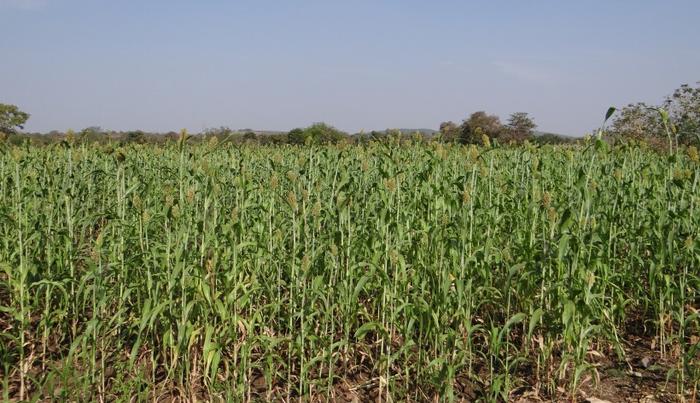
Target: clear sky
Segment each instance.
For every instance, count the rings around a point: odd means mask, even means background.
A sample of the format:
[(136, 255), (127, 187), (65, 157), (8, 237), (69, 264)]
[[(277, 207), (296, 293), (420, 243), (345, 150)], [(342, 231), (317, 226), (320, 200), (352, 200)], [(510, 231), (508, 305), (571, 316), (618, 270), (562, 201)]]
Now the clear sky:
[(220, 127), (285, 130), (323, 120), (347, 131), (393, 128), (437, 128), (441, 121), (459, 121), (478, 109), (506, 117), (512, 112), (528, 111), (543, 130), (579, 135), (599, 125), (607, 107), (637, 101), (657, 103), (681, 84), (700, 81), (700, 1), (600, 0), (580, 1), (542, 0), (518, 1), (316, 0), (185, 1), (175, 0), (0, 0), (0, 102), (15, 104), (33, 115), (26, 129), (33, 131), (79, 129), (94, 125), (117, 130), (141, 129), (155, 131)]

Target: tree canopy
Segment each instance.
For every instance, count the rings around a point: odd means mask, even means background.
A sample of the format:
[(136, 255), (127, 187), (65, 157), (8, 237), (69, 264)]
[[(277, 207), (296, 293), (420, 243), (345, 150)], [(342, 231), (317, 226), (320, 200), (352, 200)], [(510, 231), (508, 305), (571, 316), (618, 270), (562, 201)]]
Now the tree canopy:
[(506, 128), (507, 139), (510, 140), (520, 142), (530, 137), (534, 134), (534, 130), (537, 126), (527, 112), (517, 112), (512, 114), (511, 114), (508, 120)]
[(499, 138), (504, 129), (498, 116), (488, 114), (484, 111), (478, 111), (471, 114), (469, 118), (463, 121), (461, 128), (460, 142), (466, 144), (475, 144), (480, 143), (485, 139), (481, 138), (485, 135), (489, 138)]
[(24, 125), (30, 117), (28, 113), (21, 111), (16, 105), (4, 104), (0, 103), (0, 132), (8, 134), (14, 133), (18, 129), (23, 129)]
[(661, 110), (666, 111), (670, 122), (673, 126), (679, 142), (685, 144), (700, 144), (700, 83), (695, 87), (685, 84), (676, 89), (673, 94), (667, 97), (661, 105), (657, 106), (648, 105), (644, 103), (634, 103), (621, 108), (610, 126), (610, 132), (613, 136), (621, 139), (650, 140), (656, 140), (664, 138), (668, 135), (664, 126)]
[(439, 127), (439, 132), (443, 141), (448, 142), (453, 142), (460, 138), (460, 129), (458, 125), (451, 121), (442, 122)]
[(677, 130), (679, 141), (686, 143), (700, 143), (700, 82), (698, 82), (696, 87), (692, 87), (686, 84), (675, 90), (674, 93), (665, 100), (663, 106), (669, 113), (672, 120)]
[(338, 142), (346, 136), (346, 134), (332, 126), (322, 122), (316, 123), (304, 129), (298, 128), (291, 130), (288, 134), (288, 141), (292, 144), (334, 144)]

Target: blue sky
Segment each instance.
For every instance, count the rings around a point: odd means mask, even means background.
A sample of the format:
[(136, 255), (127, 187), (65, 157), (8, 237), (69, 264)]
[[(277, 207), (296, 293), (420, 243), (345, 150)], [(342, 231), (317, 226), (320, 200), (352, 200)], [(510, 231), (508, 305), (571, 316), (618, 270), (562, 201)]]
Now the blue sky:
[(543, 130), (579, 135), (599, 125), (607, 106), (639, 101), (657, 103), (681, 84), (700, 81), (700, 0), (672, 1), (529, 1), (299, 0), (295, 1), (63, 0), (0, 0), (0, 102), (17, 104), (32, 115), (27, 130), (78, 129), (93, 125), (119, 130), (140, 129), (158, 131), (219, 127), (284, 130), (322, 120), (348, 131), (406, 127), (436, 128), (442, 120), (460, 121), (477, 109), (499, 114), (504, 121), (511, 112), (528, 111)]

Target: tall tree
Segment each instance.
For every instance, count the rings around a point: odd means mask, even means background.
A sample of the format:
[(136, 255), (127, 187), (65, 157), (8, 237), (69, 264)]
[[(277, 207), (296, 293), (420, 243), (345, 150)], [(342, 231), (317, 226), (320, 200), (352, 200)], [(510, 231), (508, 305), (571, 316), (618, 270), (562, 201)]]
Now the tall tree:
[(613, 136), (618, 138), (642, 140), (647, 139), (663, 137), (664, 136), (662, 123), (659, 113), (647, 104), (644, 103), (628, 104), (620, 110), (611, 125), (609, 131)]
[(287, 137), (287, 141), (291, 144), (304, 145), (305, 141), (304, 129), (299, 128), (295, 128), (288, 132)]
[(464, 120), (460, 128), (460, 142), (464, 144), (477, 144), (482, 142), (482, 136), (484, 135), (490, 138), (499, 138), (501, 135), (504, 129), (499, 117), (495, 115), (490, 115), (483, 111), (478, 111), (473, 113), (472, 113), (468, 119)]
[(453, 142), (458, 140), (460, 136), (460, 129), (458, 125), (451, 121), (447, 121), (440, 124), (439, 130), (442, 141), (449, 142)]
[(0, 103), (0, 132), (8, 134), (12, 134), (18, 129), (23, 129), (24, 124), (26, 123), (30, 116), (28, 113), (21, 111), (16, 105), (4, 104)]
[(644, 140), (655, 140), (664, 139), (667, 135), (659, 109), (661, 108), (667, 111), (670, 122), (676, 130), (679, 142), (687, 144), (700, 144), (700, 85), (695, 87), (685, 84), (676, 89), (659, 107), (650, 106), (644, 103), (630, 104), (620, 110), (611, 124), (609, 132), (615, 137), (622, 138), (630, 138)]
[(680, 142), (700, 144), (700, 82), (698, 82), (698, 87), (692, 87), (686, 84), (675, 90), (671, 96), (667, 97), (663, 105), (664, 109), (668, 111), (672, 120), (678, 131), (678, 138)]
[(321, 123), (316, 123), (306, 129), (307, 134), (315, 143), (320, 144), (334, 144), (340, 141), (346, 135), (334, 127), (323, 122), (319, 122)]
[(507, 140), (515, 140), (513, 141), (521, 142), (533, 135), (534, 130), (537, 126), (527, 112), (517, 112), (510, 115), (507, 125)]

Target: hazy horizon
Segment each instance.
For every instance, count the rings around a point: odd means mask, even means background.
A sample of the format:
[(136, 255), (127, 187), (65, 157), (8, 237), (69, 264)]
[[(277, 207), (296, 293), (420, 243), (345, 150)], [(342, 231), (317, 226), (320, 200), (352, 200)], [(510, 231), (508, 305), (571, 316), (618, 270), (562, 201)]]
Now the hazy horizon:
[(578, 136), (599, 125), (608, 106), (639, 102), (658, 103), (680, 85), (700, 81), (700, 29), (696, 20), (700, 12), (700, 2), (688, 0), (671, 2), (639, 1), (567, 3), (550, 0), (533, 2), (512, 1), (478, 2), (361, 1), (344, 3), (315, 0), (295, 3), (278, 1), (200, 2), (170, 1), (0, 0), (0, 103), (15, 104), (32, 115), (25, 130), (42, 132), (98, 126), (115, 130), (169, 131), (184, 128), (197, 132), (212, 126), (282, 131), (323, 121), (349, 132), (395, 128), (437, 128), (442, 120), (459, 122), (477, 109), (499, 115), (504, 122), (511, 112), (529, 112), (542, 131)]

